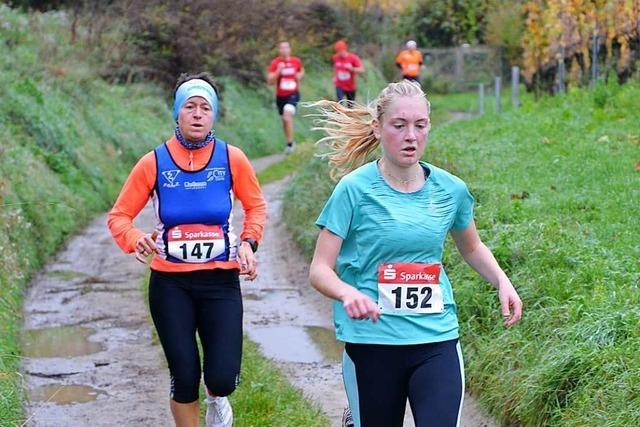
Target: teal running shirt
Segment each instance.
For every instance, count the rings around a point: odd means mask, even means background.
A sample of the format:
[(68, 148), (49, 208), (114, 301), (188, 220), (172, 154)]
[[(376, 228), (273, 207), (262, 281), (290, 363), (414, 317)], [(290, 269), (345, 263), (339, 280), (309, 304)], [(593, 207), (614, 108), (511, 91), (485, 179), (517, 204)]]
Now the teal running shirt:
[[(470, 224), (473, 218), (473, 199), (464, 182), (450, 173), (427, 163), (419, 162), (428, 175), (425, 185), (419, 190), (411, 193), (403, 193), (391, 188), (381, 175), (375, 161), (364, 165), (345, 176), (339, 181), (316, 222), (319, 227), (326, 229), (342, 238), (343, 242), (336, 263), (336, 272), (341, 279), (378, 302), (379, 268), (395, 263), (413, 263), (426, 264), (441, 263), (445, 239), (450, 230), (462, 230)], [(445, 306), (439, 313), (417, 314), (383, 312), (377, 323), (367, 320), (357, 320), (349, 318), (340, 301), (334, 301), (333, 307), (336, 335), (339, 340), (354, 343), (405, 345), (443, 341), (458, 338), (458, 322), (452, 288), (445, 271), (441, 268), (439, 278), (439, 290)]]

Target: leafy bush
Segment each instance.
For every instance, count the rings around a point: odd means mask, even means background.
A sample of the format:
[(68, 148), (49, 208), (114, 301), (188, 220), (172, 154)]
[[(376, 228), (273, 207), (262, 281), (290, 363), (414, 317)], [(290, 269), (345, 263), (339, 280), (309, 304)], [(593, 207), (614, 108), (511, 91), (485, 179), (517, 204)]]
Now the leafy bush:
[(120, 52), (120, 57), (113, 57), (107, 74), (119, 79), (155, 79), (171, 86), (180, 72), (191, 72), (206, 69), (217, 75), (232, 76), (241, 81), (256, 84), (263, 82), (266, 68), (270, 60), (277, 55), (276, 44), (282, 40), (290, 40), (294, 54), (309, 57), (308, 63), (326, 61), (331, 46), (339, 34), (339, 24), (337, 12), (329, 5), (322, 2), (296, 2), (285, 0), (250, 0), (242, 3), (242, 14), (238, 10), (238, 3), (233, 0), (222, 0), (214, 2), (206, 0), (187, 1), (183, 0), (169, 4), (164, 0), (143, 1), (135, 0), (131, 2), (121, 2), (120, 7), (128, 23), (125, 38), (128, 48)]
[[(529, 90), (552, 92), (559, 68), (558, 61), (564, 61), (569, 84), (582, 85), (589, 81), (593, 64), (598, 63), (603, 75), (607, 78), (611, 70), (616, 72), (619, 82), (625, 83), (638, 67), (637, 53), (640, 49), (640, 33), (638, 7), (636, 3), (623, 0), (567, 2), (559, 0), (529, 0), (524, 5), (526, 16), (526, 25), (523, 40), (523, 73)], [(594, 32), (597, 37), (598, 54), (593, 57)]]
[(463, 43), (476, 44), (483, 41), (486, 22), (486, 15), (490, 0), (422, 0), (407, 8), (401, 16), (399, 24), (399, 33), (406, 38), (414, 38), (420, 46), (439, 47), (457, 46)]

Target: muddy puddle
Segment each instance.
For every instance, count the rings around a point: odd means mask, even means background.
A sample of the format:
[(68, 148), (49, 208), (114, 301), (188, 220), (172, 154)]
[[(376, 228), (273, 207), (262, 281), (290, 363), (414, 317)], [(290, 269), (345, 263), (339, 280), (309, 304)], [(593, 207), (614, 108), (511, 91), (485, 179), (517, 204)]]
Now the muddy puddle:
[(83, 385), (73, 385), (51, 384), (34, 388), (29, 393), (29, 399), (33, 402), (47, 402), (62, 405), (66, 405), (84, 403), (96, 400), (100, 394), (104, 394), (104, 392), (89, 386)]
[(35, 329), (23, 331), (21, 341), (24, 356), (35, 358), (66, 357), (71, 357), (87, 355), (99, 352), (104, 350), (104, 346), (99, 342), (90, 341), (88, 338), (96, 333), (93, 329), (81, 326), (64, 326), (58, 327)]
[(337, 363), (342, 363), (342, 359), (344, 348), (344, 344), (341, 342), (336, 340), (334, 331), (332, 328), (313, 326), (306, 326), (305, 330), (322, 354), (325, 359)]
[(328, 328), (316, 326), (301, 326), (279, 325), (277, 326), (256, 326), (248, 330), (250, 338), (260, 345), (264, 355), (274, 360), (284, 362), (315, 363), (340, 363), (342, 358), (343, 344), (337, 341), (332, 330)]

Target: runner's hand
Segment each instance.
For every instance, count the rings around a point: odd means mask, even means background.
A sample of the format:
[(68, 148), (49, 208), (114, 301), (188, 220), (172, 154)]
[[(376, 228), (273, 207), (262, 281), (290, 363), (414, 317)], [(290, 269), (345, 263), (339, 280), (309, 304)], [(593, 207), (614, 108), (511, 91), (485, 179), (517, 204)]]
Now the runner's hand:
[(282, 70), (285, 66), (285, 64), (281, 62), (279, 63), (278, 63), (276, 71), (279, 75), (280, 74)]
[(381, 312), (378, 306), (366, 295), (354, 288), (350, 288), (347, 292), (341, 299), (343, 303), (343, 306), (350, 317), (354, 319), (370, 319), (375, 323), (381, 315)]
[(257, 261), (252, 249), (248, 242), (242, 242), (238, 248), (237, 260), (240, 266), (240, 275), (246, 275), (245, 281), (253, 281), (257, 276)]
[(498, 284), (498, 294), (501, 306), (502, 315), (504, 319), (504, 325), (509, 328), (520, 320), (522, 313), (523, 304), (519, 296), (510, 281), (506, 281)]
[(155, 241), (158, 235), (158, 231), (151, 232), (153, 233), (148, 233), (142, 236), (137, 240), (135, 248), (135, 256), (138, 261), (144, 264), (146, 264), (148, 256), (154, 253), (159, 253), (158, 249), (156, 245)]

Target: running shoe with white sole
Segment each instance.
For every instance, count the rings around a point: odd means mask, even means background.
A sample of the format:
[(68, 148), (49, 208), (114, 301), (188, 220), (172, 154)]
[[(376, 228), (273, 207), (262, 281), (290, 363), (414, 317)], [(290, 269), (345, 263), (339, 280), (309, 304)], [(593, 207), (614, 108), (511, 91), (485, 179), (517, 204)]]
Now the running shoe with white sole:
[(286, 148), (285, 149), (285, 154), (288, 155), (294, 152), (295, 150), (295, 142), (290, 143), (292, 144), (287, 144)]
[(205, 421), (207, 427), (232, 427), (233, 421), (233, 414), (232, 409), (227, 397), (215, 397), (207, 396), (206, 400), (207, 408)]
[(354, 422), (353, 417), (351, 411), (349, 407), (348, 407), (344, 409), (341, 426), (344, 427), (354, 427)]

